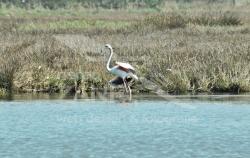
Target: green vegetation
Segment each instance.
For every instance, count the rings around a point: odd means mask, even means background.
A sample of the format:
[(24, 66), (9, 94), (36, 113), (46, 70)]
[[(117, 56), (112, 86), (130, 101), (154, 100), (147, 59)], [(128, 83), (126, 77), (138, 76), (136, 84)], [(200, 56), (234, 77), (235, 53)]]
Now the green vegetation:
[[(167, 92), (177, 94), (190, 92), (194, 93), (205, 92), (211, 93), (218, 92), (229, 92), (233, 93), (250, 92), (250, 4), (235, 6), (228, 4), (213, 4), (207, 5), (203, 4), (170, 4), (161, 6), (159, 10), (132, 9), (108, 10), (97, 8), (87, 8), (81, 7), (74, 9), (65, 7), (61, 9), (51, 10), (40, 7), (32, 9), (9, 7), (3, 5), (0, 14), (0, 96), (13, 92), (23, 92), (72, 93), (90, 91), (97, 89), (108, 89), (108, 82), (112, 77), (105, 68), (106, 61), (109, 54), (104, 48), (104, 44), (109, 43), (115, 48), (114, 60), (130, 62), (137, 69), (140, 80), (132, 87), (134, 92), (156, 91), (161, 89)], [(157, 85), (157, 89), (148, 88), (148, 83)], [(168, 71), (171, 67), (172, 72)]]
[(49, 9), (67, 8), (72, 7), (76, 8), (80, 7), (91, 8), (98, 8), (113, 9), (126, 8), (132, 6), (141, 7), (145, 7), (154, 8), (161, 4), (164, 1), (162, 0), (114, 0), (65, 0), (2, 0), (0, 1), (8, 7), (10, 7), (13, 5), (17, 7), (25, 8), (28, 9), (28, 8), (33, 9), (39, 6)]

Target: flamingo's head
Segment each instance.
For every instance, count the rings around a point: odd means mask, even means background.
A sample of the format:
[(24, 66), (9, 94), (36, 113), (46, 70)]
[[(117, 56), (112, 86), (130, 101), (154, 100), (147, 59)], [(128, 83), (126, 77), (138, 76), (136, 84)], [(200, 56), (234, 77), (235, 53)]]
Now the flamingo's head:
[(111, 49), (112, 49), (111, 45), (110, 44), (106, 44), (105, 47)]

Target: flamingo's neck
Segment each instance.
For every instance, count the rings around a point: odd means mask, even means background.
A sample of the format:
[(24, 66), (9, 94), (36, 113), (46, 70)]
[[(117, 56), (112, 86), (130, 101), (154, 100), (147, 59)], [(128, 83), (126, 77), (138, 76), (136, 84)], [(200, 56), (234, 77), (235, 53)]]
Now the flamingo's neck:
[(106, 67), (107, 65), (107, 70), (110, 71), (111, 71), (111, 69), (110, 64), (113, 53), (113, 49), (112, 48), (108, 48), (110, 49), (110, 57), (109, 57)]

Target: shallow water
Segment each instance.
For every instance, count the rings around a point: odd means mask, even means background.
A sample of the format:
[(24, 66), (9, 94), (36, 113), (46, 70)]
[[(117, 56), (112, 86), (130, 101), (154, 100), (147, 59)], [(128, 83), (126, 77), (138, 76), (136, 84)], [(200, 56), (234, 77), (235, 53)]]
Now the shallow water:
[(0, 157), (26, 158), (42, 157), (43, 158), (79, 157), (84, 158), (100, 158), (105, 157), (134, 158), (138, 157), (149, 158), (159, 158), (163, 157), (176, 158), (211, 157), (230, 158), (240, 157), (245, 158), (250, 156), (250, 103), (248, 99), (236, 98), (219, 99), (215, 96), (204, 99), (199, 97), (193, 98), (188, 97), (183, 99), (178, 98), (152, 99), (145, 97), (142, 99), (135, 99), (131, 102), (115, 100), (86, 99), (70, 100), (28, 100), (0, 101)]

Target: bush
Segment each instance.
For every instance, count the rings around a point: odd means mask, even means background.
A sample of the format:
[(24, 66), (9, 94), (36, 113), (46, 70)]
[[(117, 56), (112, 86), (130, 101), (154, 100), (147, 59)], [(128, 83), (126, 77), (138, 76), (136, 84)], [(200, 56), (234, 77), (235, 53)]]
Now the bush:
[(226, 13), (221, 13), (217, 15), (209, 14), (204, 14), (201, 16), (197, 17), (193, 17), (189, 18), (189, 22), (195, 24), (199, 25), (218, 26), (222, 26), (237, 25), (241, 25), (242, 23), (240, 18), (233, 14), (228, 12), (224, 12)]
[(15, 75), (16, 71), (20, 68), (20, 61), (21, 59), (20, 52), (32, 44), (34, 43), (31, 41), (26, 41), (22, 43), (11, 47), (6, 48), (1, 54), (0, 63), (0, 88), (2, 88), (8, 91), (9, 92), (11, 92), (13, 87), (13, 82)]
[(171, 13), (167, 14), (160, 14), (149, 16), (144, 19), (141, 21), (137, 22), (134, 26), (138, 31), (142, 30), (145, 28), (149, 27), (153, 29), (160, 30), (170, 29), (183, 28), (185, 27), (187, 22), (184, 20), (183, 16), (174, 13)]

